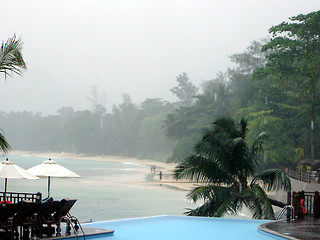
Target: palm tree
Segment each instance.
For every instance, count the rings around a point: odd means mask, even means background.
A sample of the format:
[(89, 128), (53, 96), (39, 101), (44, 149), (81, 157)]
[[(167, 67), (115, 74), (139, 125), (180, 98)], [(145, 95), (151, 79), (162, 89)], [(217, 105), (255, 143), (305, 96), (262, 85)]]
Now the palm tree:
[[(5, 43), (3, 40), (0, 50), (0, 73), (4, 73), (6, 79), (7, 75), (10, 76), (12, 75), (9, 73), (14, 73), (20, 75), (22, 74), (22, 70), (27, 68), (24, 60), (22, 54), (22, 44), (21, 38), (17, 39), (15, 35), (11, 38), (9, 38)], [(7, 153), (10, 149), (11, 148), (3, 134), (3, 132), (1, 128), (0, 131), (0, 149), (5, 153)]]
[[(217, 119), (213, 124), (212, 129), (207, 129), (202, 138), (194, 147), (195, 153), (181, 162), (175, 169), (175, 177), (178, 179), (189, 179), (203, 184), (193, 190), (186, 196), (195, 202), (199, 200), (204, 200), (204, 204), (196, 209), (189, 210), (186, 214), (196, 216), (211, 216), (220, 217), (227, 213), (235, 213), (241, 209), (245, 204), (253, 213), (253, 218), (263, 219), (270, 219), (274, 218), (274, 213), (270, 202), (265, 191), (258, 183), (262, 184), (268, 191), (283, 189), (290, 192), (291, 186), (290, 180), (285, 172), (279, 169), (270, 169), (255, 175), (255, 171), (257, 166), (257, 158), (263, 152), (262, 145), (264, 140), (267, 136), (265, 132), (260, 133), (254, 140), (250, 148), (246, 138), (248, 130), (248, 121), (242, 118), (238, 123), (230, 118), (221, 117)], [(248, 184), (249, 179), (253, 180)]]
[(0, 149), (5, 153), (7, 153), (11, 148), (8, 142), (7, 142), (2, 130), (1, 128), (0, 131)]
[(24, 60), (22, 54), (22, 45), (23, 43), (20, 38), (18, 39), (17, 40), (16, 35), (15, 35), (11, 38), (9, 38), (5, 43), (3, 40), (0, 50), (0, 72), (5, 74), (5, 78), (12, 75), (9, 73), (15, 73), (19, 75), (23, 74), (22, 73), (22, 70), (27, 68)]

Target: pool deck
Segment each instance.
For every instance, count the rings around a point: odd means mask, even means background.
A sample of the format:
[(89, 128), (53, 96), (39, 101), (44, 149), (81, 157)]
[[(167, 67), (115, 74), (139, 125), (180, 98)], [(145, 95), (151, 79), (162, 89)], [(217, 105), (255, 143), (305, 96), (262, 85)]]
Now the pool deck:
[(280, 220), (268, 223), (263, 224), (259, 226), (259, 229), (263, 231), (289, 239), (294, 240), (300, 239), (307, 240), (320, 240), (320, 218), (315, 218), (311, 216), (307, 216), (302, 219), (288, 221), (286, 220)]
[(41, 238), (39, 237), (33, 237), (30, 239), (34, 240), (43, 239), (41, 240), (51, 239), (49, 240), (60, 239), (85, 239), (84, 236), (89, 236), (97, 235), (102, 234), (111, 234), (111, 236), (114, 232), (114, 230), (106, 229), (95, 228), (87, 227), (83, 227), (83, 232), (84, 230), (85, 235), (83, 235), (83, 234), (80, 229), (78, 231), (76, 235), (73, 231), (71, 231), (71, 235), (67, 235), (67, 236), (63, 233), (65, 233), (65, 229), (63, 228), (62, 227), (61, 236), (58, 237), (58, 236), (47, 237), (45, 236)]

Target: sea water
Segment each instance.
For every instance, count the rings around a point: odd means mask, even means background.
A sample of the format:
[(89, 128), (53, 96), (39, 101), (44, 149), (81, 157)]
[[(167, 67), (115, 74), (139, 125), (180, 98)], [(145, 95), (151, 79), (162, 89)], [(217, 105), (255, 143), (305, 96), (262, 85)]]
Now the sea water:
[[(50, 196), (57, 200), (64, 198), (73, 198), (78, 200), (72, 209), (71, 214), (77, 216), (80, 222), (110, 220), (139, 217), (161, 215), (183, 215), (187, 208), (195, 208), (196, 205), (186, 200), (187, 191), (167, 187), (158, 180), (154, 180), (151, 184), (145, 180), (152, 178), (152, 173), (146, 173), (146, 168), (149, 170), (148, 166), (126, 163), (124, 158), (124, 163), (107, 162), (88, 160), (79, 160), (59, 158), (53, 158), (57, 163), (73, 171), (81, 176), (81, 178), (51, 178)], [(8, 192), (27, 192), (32, 193), (41, 192), (45, 198), (47, 195), (47, 178), (40, 178), (40, 180), (12, 179), (8, 179)], [(9, 160), (21, 167), (27, 169), (39, 164), (48, 159), (48, 157), (37, 157), (26, 155), (24, 156), (9, 156)], [(0, 191), (3, 191), (3, 187), (0, 187)], [(6, 160), (3, 156), (1, 160)]]

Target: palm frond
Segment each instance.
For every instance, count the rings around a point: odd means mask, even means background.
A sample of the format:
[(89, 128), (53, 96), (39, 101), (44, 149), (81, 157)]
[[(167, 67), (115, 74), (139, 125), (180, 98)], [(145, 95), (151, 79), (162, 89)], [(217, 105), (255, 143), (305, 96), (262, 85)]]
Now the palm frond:
[(206, 186), (200, 186), (195, 188), (187, 195), (187, 199), (192, 200), (195, 202), (196, 202), (199, 200), (205, 200), (203, 201), (212, 200), (217, 200), (222, 198), (222, 197), (227, 195), (230, 191), (230, 187), (219, 186), (215, 185), (210, 185)]
[(243, 205), (241, 200), (237, 191), (232, 191), (230, 192), (232, 193), (225, 197), (224, 201), (221, 203), (219, 207), (216, 211), (214, 215), (216, 217), (222, 217), (223, 215), (232, 213), (235, 214), (241, 209), (242, 205)]
[(241, 192), (241, 196), (242, 200), (248, 208), (252, 211), (253, 215), (253, 218), (258, 219), (274, 219), (274, 212), (271, 204), (266, 193), (265, 192), (259, 185), (255, 184), (253, 185)]
[(266, 187), (268, 191), (280, 190), (291, 191), (291, 182), (289, 176), (281, 169), (268, 169), (259, 174), (254, 177), (251, 183), (251, 185), (252, 185), (256, 184), (259, 180), (263, 182), (264, 187)]
[(226, 199), (232, 199), (232, 195), (231, 193), (235, 188), (232, 186), (228, 187), (224, 187), (220, 186), (211, 185), (207, 186), (198, 187), (192, 190), (187, 196), (188, 199), (193, 201), (204, 200), (205, 202), (203, 205), (195, 209), (189, 209), (186, 214), (194, 216), (220, 216), (230, 211), (235, 212), (233, 211), (234, 207), (232, 201), (230, 201), (230, 207), (225, 202)]
[(3, 41), (1, 46), (0, 49), (0, 72), (4, 73), (6, 78), (6, 76), (11, 76), (10, 73), (11, 72), (16, 74), (21, 75), (23, 69), (26, 69), (27, 67), (22, 55), (22, 47), (23, 43), (21, 39), (17, 39), (15, 34), (12, 38), (10, 38), (5, 42)]
[(231, 184), (235, 181), (231, 176), (220, 167), (214, 159), (209, 159), (199, 154), (193, 155), (183, 160), (175, 169), (174, 174), (175, 179), (189, 179), (193, 181), (205, 183), (211, 183), (220, 184), (222, 183)]
[(255, 155), (261, 154), (263, 151), (262, 145), (264, 141), (268, 136), (269, 135), (265, 132), (261, 132), (254, 140), (253, 144), (252, 145), (252, 154)]
[(249, 208), (253, 215), (251, 216), (255, 219), (260, 219), (263, 213), (262, 214), (262, 210), (261, 206), (257, 200), (252, 188), (247, 188), (241, 192), (241, 197), (244, 204)]
[(5, 153), (7, 153), (11, 148), (11, 147), (7, 141), (3, 133), (3, 131), (4, 130), (0, 129), (0, 149)]
[(244, 140), (246, 139), (246, 135), (248, 130), (248, 120), (243, 118), (241, 118), (239, 124), (239, 133), (240, 137)]
[(203, 204), (203, 205), (194, 209), (186, 209), (189, 210), (183, 213), (187, 215), (190, 216), (198, 216), (209, 217), (213, 217), (213, 215), (215, 211), (215, 206), (212, 201), (211, 203), (210, 201)]

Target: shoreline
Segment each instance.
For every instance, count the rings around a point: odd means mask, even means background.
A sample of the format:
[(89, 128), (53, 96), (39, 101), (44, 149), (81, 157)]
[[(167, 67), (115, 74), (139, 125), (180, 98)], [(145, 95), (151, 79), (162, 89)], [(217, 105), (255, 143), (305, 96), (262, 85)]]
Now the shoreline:
[[(10, 151), (6, 156), (15, 155), (21, 156), (25, 155), (38, 157), (51, 158), (54, 160), (56, 158), (61, 158), (77, 160), (82, 161), (82, 160), (89, 161), (100, 161), (104, 162), (125, 163), (136, 164), (141, 165), (146, 167), (142, 171), (143, 174), (146, 175), (151, 173), (151, 167), (155, 166), (155, 170), (153, 178), (144, 181), (139, 183), (147, 184), (150, 186), (157, 184), (161, 186), (165, 186), (179, 190), (189, 191), (195, 187), (196, 187), (196, 183), (191, 182), (186, 180), (174, 180), (173, 175), (174, 170), (177, 165), (176, 163), (168, 163), (151, 160), (145, 159), (138, 159), (129, 157), (111, 156), (94, 156), (82, 155), (71, 153), (56, 153), (44, 152), (22, 151)], [(163, 174), (162, 181), (157, 177), (160, 170)]]

